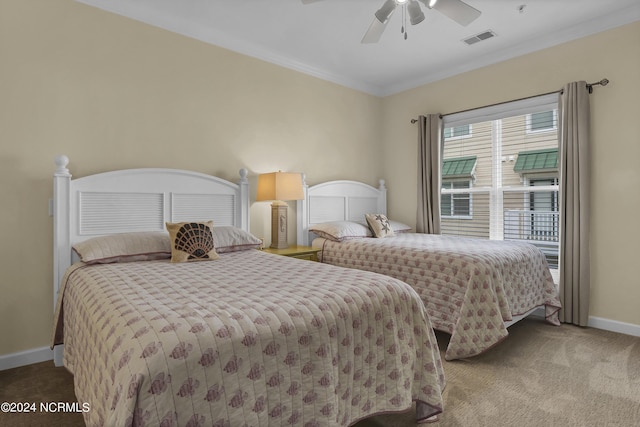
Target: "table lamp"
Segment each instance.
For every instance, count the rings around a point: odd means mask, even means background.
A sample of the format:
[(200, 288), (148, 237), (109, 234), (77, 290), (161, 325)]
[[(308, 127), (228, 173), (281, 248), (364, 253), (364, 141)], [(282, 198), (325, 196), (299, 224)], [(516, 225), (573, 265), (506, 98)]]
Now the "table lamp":
[(280, 171), (278, 172), (259, 174), (258, 179), (256, 201), (272, 201), (271, 242), (270, 248), (283, 249), (288, 247), (287, 238), (287, 223), (288, 205), (284, 202), (295, 200), (302, 200), (304, 196), (302, 181), (302, 175), (299, 173), (285, 173)]

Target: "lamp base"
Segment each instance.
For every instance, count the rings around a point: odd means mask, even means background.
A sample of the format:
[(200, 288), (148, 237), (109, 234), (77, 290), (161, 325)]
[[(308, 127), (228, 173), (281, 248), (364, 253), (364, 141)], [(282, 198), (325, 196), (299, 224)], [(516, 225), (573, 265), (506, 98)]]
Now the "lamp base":
[(289, 248), (287, 234), (287, 223), (288, 205), (284, 202), (278, 201), (274, 201), (271, 206), (272, 210), (271, 239), (271, 243), (270, 248), (279, 249)]

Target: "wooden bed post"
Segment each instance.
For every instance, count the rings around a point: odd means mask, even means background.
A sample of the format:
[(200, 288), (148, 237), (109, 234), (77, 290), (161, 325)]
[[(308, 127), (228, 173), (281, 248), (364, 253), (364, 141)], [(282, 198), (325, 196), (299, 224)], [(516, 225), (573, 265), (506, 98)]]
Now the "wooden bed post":
[[(54, 262), (53, 269), (53, 295), (54, 313), (57, 303), (59, 286), (66, 269), (71, 264), (70, 233), (70, 181), (72, 176), (67, 167), (70, 159), (64, 155), (60, 155), (55, 158), (56, 169), (54, 175), (53, 196), (53, 221), (54, 225), (53, 242), (53, 258)], [(62, 346), (56, 346), (54, 349), (54, 362), (56, 366), (62, 366)]]

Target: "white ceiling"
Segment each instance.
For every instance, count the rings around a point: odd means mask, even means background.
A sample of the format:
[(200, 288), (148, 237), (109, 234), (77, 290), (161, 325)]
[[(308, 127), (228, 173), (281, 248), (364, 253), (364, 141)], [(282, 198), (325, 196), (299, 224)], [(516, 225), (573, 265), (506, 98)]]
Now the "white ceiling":
[[(401, 36), (402, 10), (397, 8), (378, 44), (360, 44), (362, 38), (384, 0), (324, 0), (305, 5), (299, 0), (77, 0), (84, 3), (184, 35), (378, 96), (384, 96), (507, 59), (640, 20), (640, 0), (464, 0), (483, 14), (465, 28), (435, 10), (429, 10), (421, 4), (426, 19), (418, 25), (409, 26), (407, 40)], [(497, 36), (470, 46), (461, 40), (491, 29)]]

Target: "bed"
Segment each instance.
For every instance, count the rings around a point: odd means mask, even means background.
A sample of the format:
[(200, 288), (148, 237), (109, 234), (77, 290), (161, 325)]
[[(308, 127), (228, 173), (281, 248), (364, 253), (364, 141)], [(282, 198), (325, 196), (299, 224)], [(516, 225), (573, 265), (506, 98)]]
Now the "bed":
[[(426, 420), (442, 411), (442, 393), (445, 383), (439, 352), (425, 309), (415, 291), (405, 283), (383, 275), (269, 254), (256, 249), (261, 242), (249, 233), (249, 198), (247, 172), (241, 169), (239, 184), (203, 174), (174, 169), (136, 169), (112, 171), (71, 180), (66, 156), (57, 157), (54, 178), (54, 326), (52, 336), (56, 365), (64, 365), (74, 376), (75, 397), (91, 409), (83, 413), (87, 425), (240, 426), (348, 426), (375, 414), (406, 411), (415, 405), (416, 421)], [(190, 252), (191, 256), (210, 259), (174, 263), (181, 232), (165, 231), (165, 223), (181, 224), (179, 230), (208, 227), (216, 247)]]
[[(385, 274), (403, 281), (412, 286), (423, 300), (433, 327), (452, 335), (444, 355), (447, 360), (459, 359), (481, 354), (507, 337), (509, 326), (536, 311), (542, 311), (548, 322), (558, 326), (559, 296), (544, 254), (534, 245), (516, 241), (496, 241), (448, 236), (413, 233), (407, 225), (389, 220), (386, 216), (386, 185), (382, 179), (378, 188), (360, 182), (344, 180), (322, 183), (311, 187), (305, 186), (305, 198), (298, 202), (298, 244), (320, 247), (319, 259), (324, 263)], [(387, 221), (393, 235), (383, 238), (375, 238), (365, 218), (366, 214), (378, 214)]]

